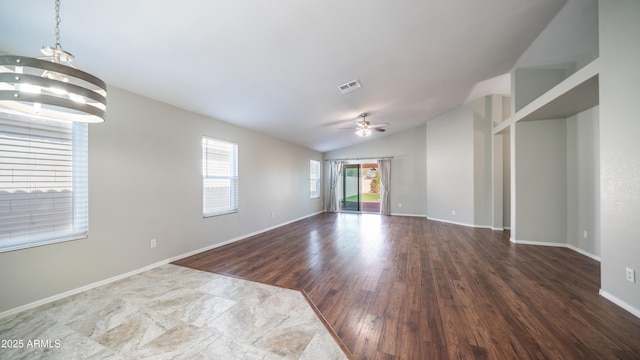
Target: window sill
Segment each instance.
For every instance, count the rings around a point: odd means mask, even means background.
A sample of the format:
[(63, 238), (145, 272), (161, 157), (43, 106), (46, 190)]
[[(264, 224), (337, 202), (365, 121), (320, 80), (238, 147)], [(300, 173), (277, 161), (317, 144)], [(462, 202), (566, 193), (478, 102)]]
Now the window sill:
[(234, 210), (230, 210), (218, 212), (213, 213), (203, 214), (203, 218), (207, 218), (220, 216), (230, 214), (236, 213), (239, 211), (236, 209)]
[(74, 235), (58, 239), (25, 243), (11, 245), (9, 246), (0, 248), (0, 253), (20, 250), (42, 246), (78, 240), (88, 238), (88, 234), (82, 234), (80, 235)]

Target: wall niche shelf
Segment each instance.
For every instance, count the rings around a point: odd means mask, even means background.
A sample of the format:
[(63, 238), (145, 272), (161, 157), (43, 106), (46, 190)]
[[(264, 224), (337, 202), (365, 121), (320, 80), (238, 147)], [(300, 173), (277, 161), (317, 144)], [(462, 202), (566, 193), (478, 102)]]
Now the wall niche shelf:
[(595, 106), (599, 105), (599, 61), (596, 59), (582, 68), (549, 90), (508, 118), (493, 128), (493, 134), (499, 134), (509, 130), (511, 125), (519, 121), (528, 121), (566, 118), (579, 113)]

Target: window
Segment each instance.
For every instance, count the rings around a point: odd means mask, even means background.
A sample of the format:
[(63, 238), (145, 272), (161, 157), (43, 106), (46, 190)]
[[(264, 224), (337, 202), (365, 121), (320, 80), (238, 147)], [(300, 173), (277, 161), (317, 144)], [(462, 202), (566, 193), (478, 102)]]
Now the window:
[(202, 146), (203, 182), (203, 214), (205, 217), (237, 212), (238, 208), (238, 147), (236, 143), (205, 137), (202, 138)]
[(0, 252), (86, 237), (88, 230), (88, 145), (87, 124), (47, 120), (31, 120), (15, 119), (7, 115), (0, 115)]
[(310, 160), (310, 190), (311, 198), (316, 198), (320, 196), (320, 162), (314, 160)]

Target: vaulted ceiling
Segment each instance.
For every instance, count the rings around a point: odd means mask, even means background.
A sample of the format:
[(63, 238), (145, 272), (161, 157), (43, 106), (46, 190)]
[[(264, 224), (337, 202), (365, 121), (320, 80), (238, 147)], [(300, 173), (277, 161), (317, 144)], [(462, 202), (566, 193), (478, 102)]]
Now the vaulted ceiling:
[[(342, 127), (352, 126), (361, 112), (368, 112), (371, 123), (388, 122), (387, 132), (374, 134), (372, 138), (410, 129), (472, 98), (504, 91), (505, 77), (525, 51), (564, 6), (568, 0), (390, 0), (258, 1), (218, 0), (138, 0), (132, 1), (96, 0), (61, 0), (61, 47), (75, 55), (77, 67), (101, 77), (110, 85), (220, 120), (249, 128), (320, 151), (327, 151), (365, 141)], [(40, 46), (54, 46), (54, 0), (0, 1), (0, 52), (38, 57)], [(337, 86), (358, 78), (363, 88), (343, 95)]]

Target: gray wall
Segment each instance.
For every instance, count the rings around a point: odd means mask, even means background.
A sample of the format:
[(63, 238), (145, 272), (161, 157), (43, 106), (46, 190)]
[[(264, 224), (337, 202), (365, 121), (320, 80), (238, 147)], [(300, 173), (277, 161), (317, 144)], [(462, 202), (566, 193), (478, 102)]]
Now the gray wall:
[(513, 241), (564, 246), (568, 246), (588, 256), (598, 259), (600, 255), (599, 224), (598, 216), (599, 212), (598, 120), (599, 108), (595, 107), (566, 119), (520, 122), (516, 126), (516, 206), (517, 226), (512, 235)]
[(510, 223), (511, 219), (511, 179), (510, 140), (511, 137), (509, 132), (506, 132), (503, 136), (503, 224), (504, 228), (509, 229), (511, 225)]
[[(106, 123), (89, 125), (89, 172), (90, 220), (89, 238), (85, 239), (10, 252), (0, 253), (0, 312), (142, 268), (183, 254), (237, 238), (321, 211), (322, 198), (310, 199), (309, 186), (309, 159), (322, 160), (322, 154), (251, 131), (185, 111), (115, 88), (110, 86), (108, 117)], [(239, 213), (203, 219), (202, 214), (201, 185), (201, 139), (203, 135), (237, 142), (239, 146)], [(157, 248), (150, 250), (149, 241), (157, 238)]]
[(473, 119), (474, 103), (470, 102), (428, 121), (426, 130), (427, 140), (427, 214), (428, 218), (469, 225), (474, 224), (474, 144)]
[(600, 236), (599, 215), (600, 211), (599, 162), (599, 107), (595, 107), (567, 119), (567, 241), (570, 246), (597, 258), (600, 254)]
[(640, 126), (638, 104), (640, 97), (640, 72), (637, 67), (640, 62), (640, 48), (637, 36), (640, 32), (640, 1), (635, 0), (599, 1), (600, 67), (600, 166), (602, 267), (601, 289), (612, 298), (617, 299), (635, 308), (636, 315), (640, 317), (640, 278), (634, 284), (625, 280), (625, 267), (634, 268), (637, 277), (640, 270), (640, 190)]
[(518, 122), (516, 126), (516, 132), (512, 139), (515, 143), (516, 152), (510, 155), (515, 156), (515, 179), (516, 187), (511, 190), (515, 192), (516, 209), (515, 213), (517, 226), (511, 234), (512, 239), (521, 242), (530, 242), (556, 244), (566, 244), (567, 224), (567, 190), (566, 119), (561, 119), (540, 121)]
[[(426, 173), (426, 151), (425, 138), (426, 124), (417, 128), (367, 141), (357, 145), (329, 152), (324, 153), (324, 159), (365, 158), (371, 158), (393, 156), (391, 163), (391, 214), (397, 215), (426, 216), (426, 195), (425, 191)], [(325, 164), (325, 179), (328, 179), (327, 167)], [(325, 192), (328, 181), (325, 181)]]
[(554, 86), (566, 78), (566, 72), (564, 69), (532, 68), (517, 68), (512, 71), (512, 92), (516, 95), (511, 97), (512, 101), (512, 108), (517, 112)]
[[(492, 224), (492, 173), (492, 130), (493, 126), (492, 119), (492, 96), (487, 96), (473, 102), (473, 158), (474, 174), (473, 178), (474, 182), (474, 219), (473, 223), (477, 226), (485, 226), (490, 227)], [(502, 113), (502, 107), (500, 107), (498, 112)]]
[(478, 227), (492, 227), (493, 206), (492, 141), (492, 119), (503, 119), (503, 98), (493, 94), (459, 106), (427, 122), (427, 215), (431, 219)]

